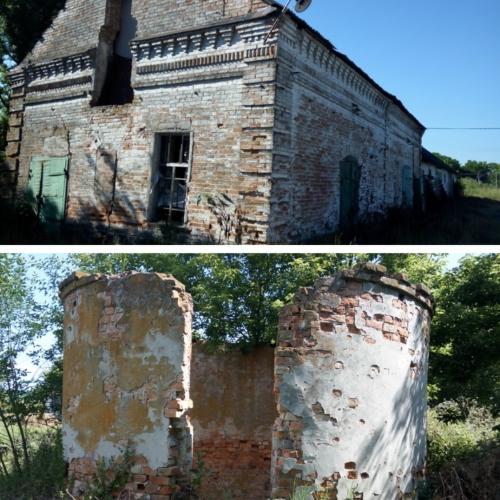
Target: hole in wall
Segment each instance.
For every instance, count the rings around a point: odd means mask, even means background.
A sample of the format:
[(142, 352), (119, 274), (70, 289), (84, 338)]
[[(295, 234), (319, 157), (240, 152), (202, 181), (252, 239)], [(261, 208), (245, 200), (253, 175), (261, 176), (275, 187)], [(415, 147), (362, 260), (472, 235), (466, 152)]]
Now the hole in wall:
[(132, 0), (121, 0), (120, 8), (115, 11), (119, 13), (119, 19), (113, 18), (106, 20), (110, 31), (113, 25), (118, 25), (118, 30), (114, 39), (109, 34), (99, 41), (99, 50), (101, 54), (101, 61), (96, 71), (105, 72), (101, 89), (96, 89), (95, 104), (99, 106), (108, 105), (121, 105), (133, 102), (134, 93), (131, 85), (132, 71), (132, 54), (129, 43), (135, 38), (137, 29), (137, 22), (132, 13)]

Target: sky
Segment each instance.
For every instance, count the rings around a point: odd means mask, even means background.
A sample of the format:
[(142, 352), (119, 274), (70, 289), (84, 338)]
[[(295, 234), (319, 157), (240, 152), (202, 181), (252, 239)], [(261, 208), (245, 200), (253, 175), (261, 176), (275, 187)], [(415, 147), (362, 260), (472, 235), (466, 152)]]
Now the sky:
[(498, 127), (497, 131), (449, 131), (429, 130), (424, 134), (423, 145), (429, 150), (454, 157), (463, 163), (470, 159), (500, 163), (500, 0), (312, 0), (311, 7), (300, 16), (323, 35), (389, 92), (400, 98), (410, 112), (416, 116), (426, 127)]

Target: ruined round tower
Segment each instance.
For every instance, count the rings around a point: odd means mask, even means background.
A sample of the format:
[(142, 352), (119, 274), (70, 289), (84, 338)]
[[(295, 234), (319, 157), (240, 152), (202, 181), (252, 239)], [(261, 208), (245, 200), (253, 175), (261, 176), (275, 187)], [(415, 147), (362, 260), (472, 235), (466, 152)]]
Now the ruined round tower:
[(279, 414), (273, 430), (273, 461), (272, 472), (273, 498), (288, 498), (292, 490), (303, 485), (325, 492), (325, 498), (376, 498), (391, 500), (411, 495), (425, 470), (426, 444), (426, 393), (430, 326), (433, 304), (429, 291), (422, 285), (413, 286), (404, 275), (389, 276), (383, 266), (366, 264), (329, 278), (319, 279), (312, 287), (299, 289), (291, 305), (285, 307), (280, 316), (278, 340), (275, 361), (275, 390)]
[(160, 498), (167, 498), (178, 489), (180, 483), (190, 472), (192, 461), (192, 432), (186, 413), (190, 406), (189, 390), (190, 374), (192, 300), (182, 284), (169, 275), (145, 273), (129, 273), (115, 276), (93, 275), (75, 273), (60, 285), (60, 295), (64, 305), (64, 373), (63, 396), (63, 438), (65, 459), (69, 466), (69, 475), (74, 481), (73, 495), (81, 497), (96, 471), (97, 461), (104, 459), (106, 465), (123, 458), (124, 452), (129, 446), (133, 454), (130, 465), (132, 474), (131, 482), (124, 487), (131, 493), (130, 498), (139, 498), (145, 495), (156, 495)]

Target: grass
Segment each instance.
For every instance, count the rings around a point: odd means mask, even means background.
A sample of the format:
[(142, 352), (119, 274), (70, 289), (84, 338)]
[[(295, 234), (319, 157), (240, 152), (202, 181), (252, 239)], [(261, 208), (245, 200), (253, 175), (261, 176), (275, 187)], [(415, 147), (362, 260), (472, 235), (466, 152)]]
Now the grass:
[(498, 201), (500, 201), (500, 188), (495, 185), (491, 184), (478, 183), (478, 182), (472, 179), (462, 179), (461, 182), (464, 192), (464, 196), (468, 197), (472, 197), (483, 198)]
[(500, 244), (500, 190), (491, 185), (481, 185), (470, 179), (461, 180), (461, 193), (452, 199), (433, 203), (426, 212), (405, 211), (400, 209), (392, 209), (384, 220), (376, 220), (359, 225), (348, 233), (330, 235), (307, 243), (326, 244), (337, 244), (434, 245), (474, 245), (485, 244), (489, 245)]
[(60, 430), (53, 429), (43, 433), (38, 432), (32, 438), (31, 443), (30, 464), (23, 463), (19, 471), (11, 467), (8, 474), (0, 473), (0, 499), (5, 500), (40, 500), (64, 498), (65, 468), (62, 450), (62, 442)]

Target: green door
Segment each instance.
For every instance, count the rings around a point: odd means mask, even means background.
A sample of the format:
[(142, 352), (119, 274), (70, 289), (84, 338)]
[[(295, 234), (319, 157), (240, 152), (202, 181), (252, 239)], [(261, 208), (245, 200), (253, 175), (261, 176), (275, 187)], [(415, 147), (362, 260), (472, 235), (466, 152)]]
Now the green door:
[(66, 156), (61, 158), (33, 158), (30, 168), (30, 175), (29, 179), (27, 197), (35, 212), (43, 222), (59, 222), (64, 220), (66, 199), (67, 181), (67, 170), (68, 160)]
[(359, 187), (361, 172), (361, 168), (356, 159), (356, 158), (349, 156), (340, 162), (340, 173), (341, 177), (340, 184), (340, 227), (345, 228), (354, 225), (357, 221), (359, 205)]
[(413, 176), (412, 167), (405, 165), (403, 168), (402, 178), (403, 200), (403, 205), (406, 207), (411, 207), (413, 198)]

